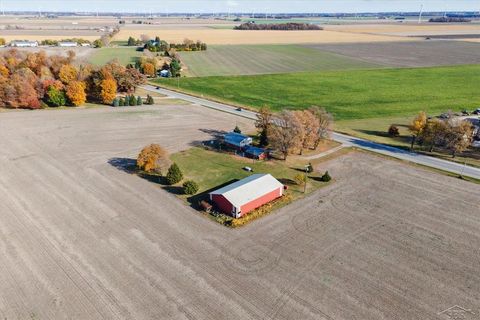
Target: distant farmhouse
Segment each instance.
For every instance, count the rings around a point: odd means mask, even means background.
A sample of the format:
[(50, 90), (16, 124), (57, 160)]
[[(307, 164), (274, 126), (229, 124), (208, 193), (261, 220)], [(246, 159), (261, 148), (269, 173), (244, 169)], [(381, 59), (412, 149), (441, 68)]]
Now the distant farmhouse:
[(38, 47), (38, 45), (39, 45), (37, 41), (19, 40), (15, 40), (10, 43), (11, 48), (12, 47)]
[(235, 218), (239, 218), (259, 207), (268, 203), (282, 196), (283, 195), (284, 185), (281, 183), (270, 174), (253, 174), (253, 175), (214, 191), (209, 194), (211, 202), (214, 203), (217, 208), (225, 213), (230, 215)]
[(233, 132), (231, 132), (224, 135), (224, 143), (229, 146), (235, 149), (240, 150), (252, 144), (253, 141), (252, 138), (242, 134)]

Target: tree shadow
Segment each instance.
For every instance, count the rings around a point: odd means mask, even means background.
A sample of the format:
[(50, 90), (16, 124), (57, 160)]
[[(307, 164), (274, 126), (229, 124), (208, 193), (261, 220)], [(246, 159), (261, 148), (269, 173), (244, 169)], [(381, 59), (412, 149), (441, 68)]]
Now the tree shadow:
[(227, 132), (222, 130), (210, 129), (208, 129), (200, 128), (199, 131), (209, 134), (213, 139), (222, 139), (223, 137)]
[(281, 178), (277, 180), (284, 185), (297, 185), (297, 184), (294, 180), (287, 178)]
[(402, 135), (395, 137), (390, 136), (387, 132), (376, 130), (375, 130), (355, 129), (355, 131), (369, 135), (371, 135), (381, 137), (391, 138), (400, 141), (398, 142), (410, 143), (411, 141), (411, 137)]
[(119, 170), (120, 170), (127, 173), (132, 174), (137, 172), (136, 161), (135, 159), (127, 158), (122, 158), (116, 157), (108, 160), (108, 163)]

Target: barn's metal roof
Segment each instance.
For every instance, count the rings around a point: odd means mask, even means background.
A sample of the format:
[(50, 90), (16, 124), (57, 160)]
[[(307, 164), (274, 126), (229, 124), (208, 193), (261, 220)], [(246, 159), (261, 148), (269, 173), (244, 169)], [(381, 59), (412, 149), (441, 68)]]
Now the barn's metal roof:
[(253, 175), (226, 186), (210, 193), (212, 195), (221, 195), (227, 199), (231, 204), (238, 208), (262, 196), (279, 188), (283, 188), (282, 184), (270, 174), (253, 174)]

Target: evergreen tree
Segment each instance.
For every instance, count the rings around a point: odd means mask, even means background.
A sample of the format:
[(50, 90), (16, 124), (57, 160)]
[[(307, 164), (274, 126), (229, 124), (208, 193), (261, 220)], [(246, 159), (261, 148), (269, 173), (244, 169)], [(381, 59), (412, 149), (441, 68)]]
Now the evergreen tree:
[(183, 190), (185, 194), (189, 195), (193, 195), (197, 193), (199, 189), (199, 188), (198, 184), (194, 181), (193, 180), (189, 180), (183, 183)]
[(118, 97), (113, 100), (113, 105), (114, 107), (118, 107), (119, 105), (119, 98)]
[(152, 105), (154, 104), (154, 100), (152, 96), (148, 95), (147, 94), (146, 104), (148, 105)]
[(330, 176), (328, 171), (326, 171), (324, 175), (319, 179), (324, 182), (328, 182), (331, 181), (332, 177), (331, 179), (331, 176)]
[(137, 105), (139, 106), (143, 105), (143, 101), (140, 95), (139, 97), (138, 95), (137, 100)]
[(168, 170), (166, 177), (167, 182), (169, 185), (173, 185), (179, 182), (183, 179), (183, 174), (180, 169), (176, 163), (173, 163)]
[(137, 102), (136, 104), (136, 100), (135, 96), (131, 95), (129, 99), (129, 105), (132, 106), (136, 106)]
[(125, 101), (123, 97), (122, 96), (119, 100), (119, 106), (121, 107), (125, 106)]
[(240, 134), (241, 134), (241, 129), (237, 126), (236, 126), (233, 131), (234, 132)]

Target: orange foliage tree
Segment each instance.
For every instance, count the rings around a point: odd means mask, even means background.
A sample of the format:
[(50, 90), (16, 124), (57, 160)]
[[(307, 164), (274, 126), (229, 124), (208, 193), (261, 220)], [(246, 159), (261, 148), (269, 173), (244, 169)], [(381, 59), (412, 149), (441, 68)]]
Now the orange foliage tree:
[(66, 90), (66, 94), (71, 103), (75, 106), (83, 105), (86, 101), (86, 95), (85, 91), (86, 87), (85, 83), (84, 83), (80, 81), (72, 81), (67, 85)]
[(107, 79), (101, 81), (101, 98), (103, 103), (107, 104), (111, 104), (115, 98), (116, 97), (117, 89), (117, 82), (112, 78), (107, 78)]
[(137, 167), (141, 170), (148, 172), (157, 171), (160, 173), (168, 168), (170, 162), (168, 157), (168, 153), (160, 146), (157, 144), (152, 144), (142, 149), (137, 159)]
[(78, 72), (76, 68), (73, 66), (69, 64), (65, 64), (60, 68), (59, 75), (59, 79), (65, 84), (67, 84), (71, 82), (76, 80), (78, 76)]
[(153, 77), (155, 76), (155, 66), (151, 63), (144, 63), (143, 66), (143, 73), (148, 76)]

